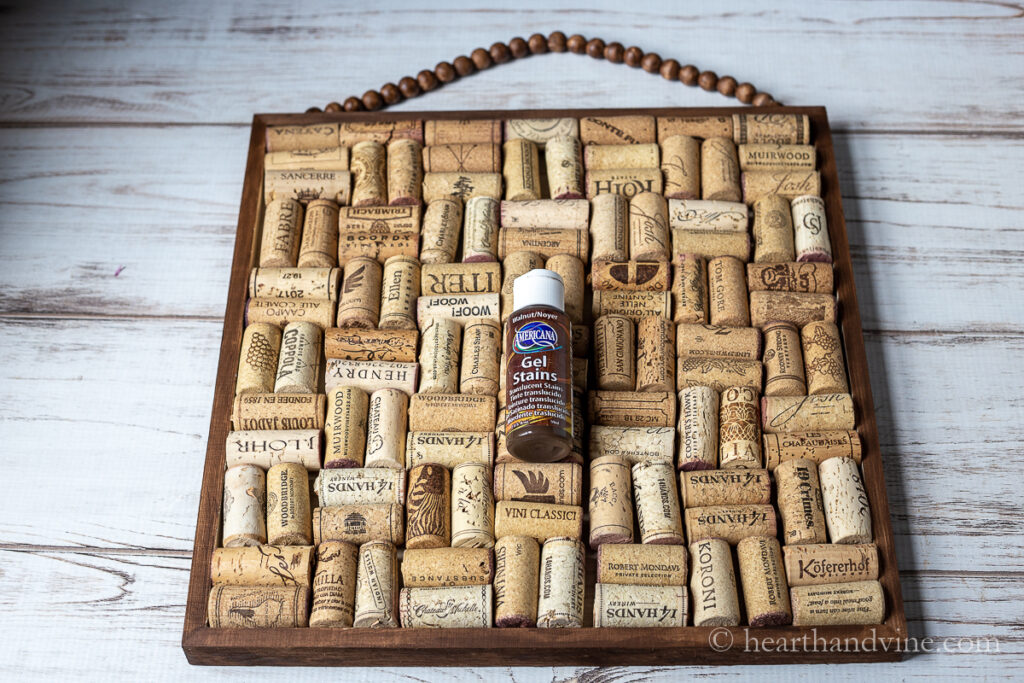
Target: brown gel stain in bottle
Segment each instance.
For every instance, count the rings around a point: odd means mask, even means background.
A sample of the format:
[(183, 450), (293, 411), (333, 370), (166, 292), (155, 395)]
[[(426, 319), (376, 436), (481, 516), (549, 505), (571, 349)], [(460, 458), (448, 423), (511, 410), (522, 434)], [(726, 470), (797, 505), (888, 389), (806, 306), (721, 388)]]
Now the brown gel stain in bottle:
[(514, 457), (531, 462), (555, 462), (567, 457), (571, 453), (573, 409), (570, 320), (564, 311), (564, 285), (559, 275), (549, 270), (535, 269), (514, 280), (513, 289), (514, 311), (507, 321), (506, 334), (507, 371), (506, 378), (507, 406), (506, 429), (508, 450)]

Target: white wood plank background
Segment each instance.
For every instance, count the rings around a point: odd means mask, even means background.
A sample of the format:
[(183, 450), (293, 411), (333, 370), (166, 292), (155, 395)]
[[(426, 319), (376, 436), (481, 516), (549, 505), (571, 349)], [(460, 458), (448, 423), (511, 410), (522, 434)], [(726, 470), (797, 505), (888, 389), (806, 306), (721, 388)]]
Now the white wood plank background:
[[(0, 238), (0, 470), (5, 488), (0, 513), (0, 678), (142, 680), (234, 678), (379, 680), (670, 681), (685, 675), (720, 678), (862, 678), (1012, 677), (1024, 667), (1021, 462), (1024, 455), (1024, 165), (1024, 8), (1005, 2), (887, 2), (626, 4), (607, 0), (553, 4), (532, 0), (499, 7), (473, 3), (381, 3), (369, 9), (321, 0), (304, 4), (239, 0), (217, 4), (136, 2), (29, 3), (4, 9), (0, 28)], [(366, 90), (492, 42), (557, 29), (631, 44), (764, 86), (784, 103), (827, 105), (834, 130), (906, 603), (912, 636), (999, 639), (998, 652), (947, 652), (913, 657), (899, 664), (802, 667), (353, 669), (345, 671), (189, 668), (179, 642), (220, 330), (251, 114), (266, 111), (297, 111)], [(589, 58), (561, 55), (532, 58), (463, 80), (398, 109), (722, 105), (724, 98)]]

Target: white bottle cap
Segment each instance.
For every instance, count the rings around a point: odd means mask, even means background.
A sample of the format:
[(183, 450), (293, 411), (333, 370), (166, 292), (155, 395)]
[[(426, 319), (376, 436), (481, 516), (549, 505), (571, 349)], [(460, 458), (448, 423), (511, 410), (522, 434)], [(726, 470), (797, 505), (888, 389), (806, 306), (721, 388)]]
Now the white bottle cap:
[(513, 309), (518, 310), (532, 306), (540, 305), (553, 307), (564, 312), (564, 285), (560, 275), (550, 270), (542, 269), (534, 269), (515, 279), (513, 283)]

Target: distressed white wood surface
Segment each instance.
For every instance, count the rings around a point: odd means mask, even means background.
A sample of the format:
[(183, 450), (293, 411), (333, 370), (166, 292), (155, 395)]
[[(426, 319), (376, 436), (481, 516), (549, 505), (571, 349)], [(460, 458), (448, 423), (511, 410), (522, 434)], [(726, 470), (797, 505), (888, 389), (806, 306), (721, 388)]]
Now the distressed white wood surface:
[[(854, 680), (877, 676), (921, 679), (959, 675), (1011, 676), (1024, 666), (1021, 630), (1024, 544), (1019, 474), (1024, 434), (1024, 271), (1023, 166), (1024, 29), (1019, 6), (991, 3), (732, 3), (727, 6), (631, 6), (607, 0), (553, 10), (536, 1), (503, 8), (453, 2), (424, 8), (405, 2), (368, 10), (322, 1), (293, 7), (261, 0), (245, 2), (34, 4), (6, 9), (0, 28), (0, 424), (4, 490), (0, 509), (0, 679), (124, 680), (241, 677), (304, 681), (342, 675), (347, 680), (669, 681), (684, 676)], [(557, 29), (618, 40), (754, 82), (785, 102), (829, 106), (853, 254), (908, 618), (912, 636), (999, 638), (997, 654), (958, 651), (916, 656), (900, 664), (761, 668), (583, 668), (275, 670), (188, 668), (179, 642), (217, 352), (251, 113), (298, 110), (374, 87), (490, 42)], [(525, 60), (463, 81), (400, 107), (410, 109), (726, 105), (724, 98), (588, 58), (561, 55)]]

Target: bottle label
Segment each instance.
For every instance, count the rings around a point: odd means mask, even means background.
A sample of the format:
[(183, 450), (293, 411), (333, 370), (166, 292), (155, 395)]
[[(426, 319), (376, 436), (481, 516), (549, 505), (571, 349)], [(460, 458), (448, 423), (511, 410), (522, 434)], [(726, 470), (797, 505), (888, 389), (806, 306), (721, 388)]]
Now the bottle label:
[(527, 427), (545, 426), (563, 430), (571, 436), (573, 419), (570, 332), (568, 317), (556, 311), (530, 308), (512, 314), (508, 321), (506, 344), (508, 351), (506, 383), (507, 401), (506, 434), (510, 436), (520, 429)]

